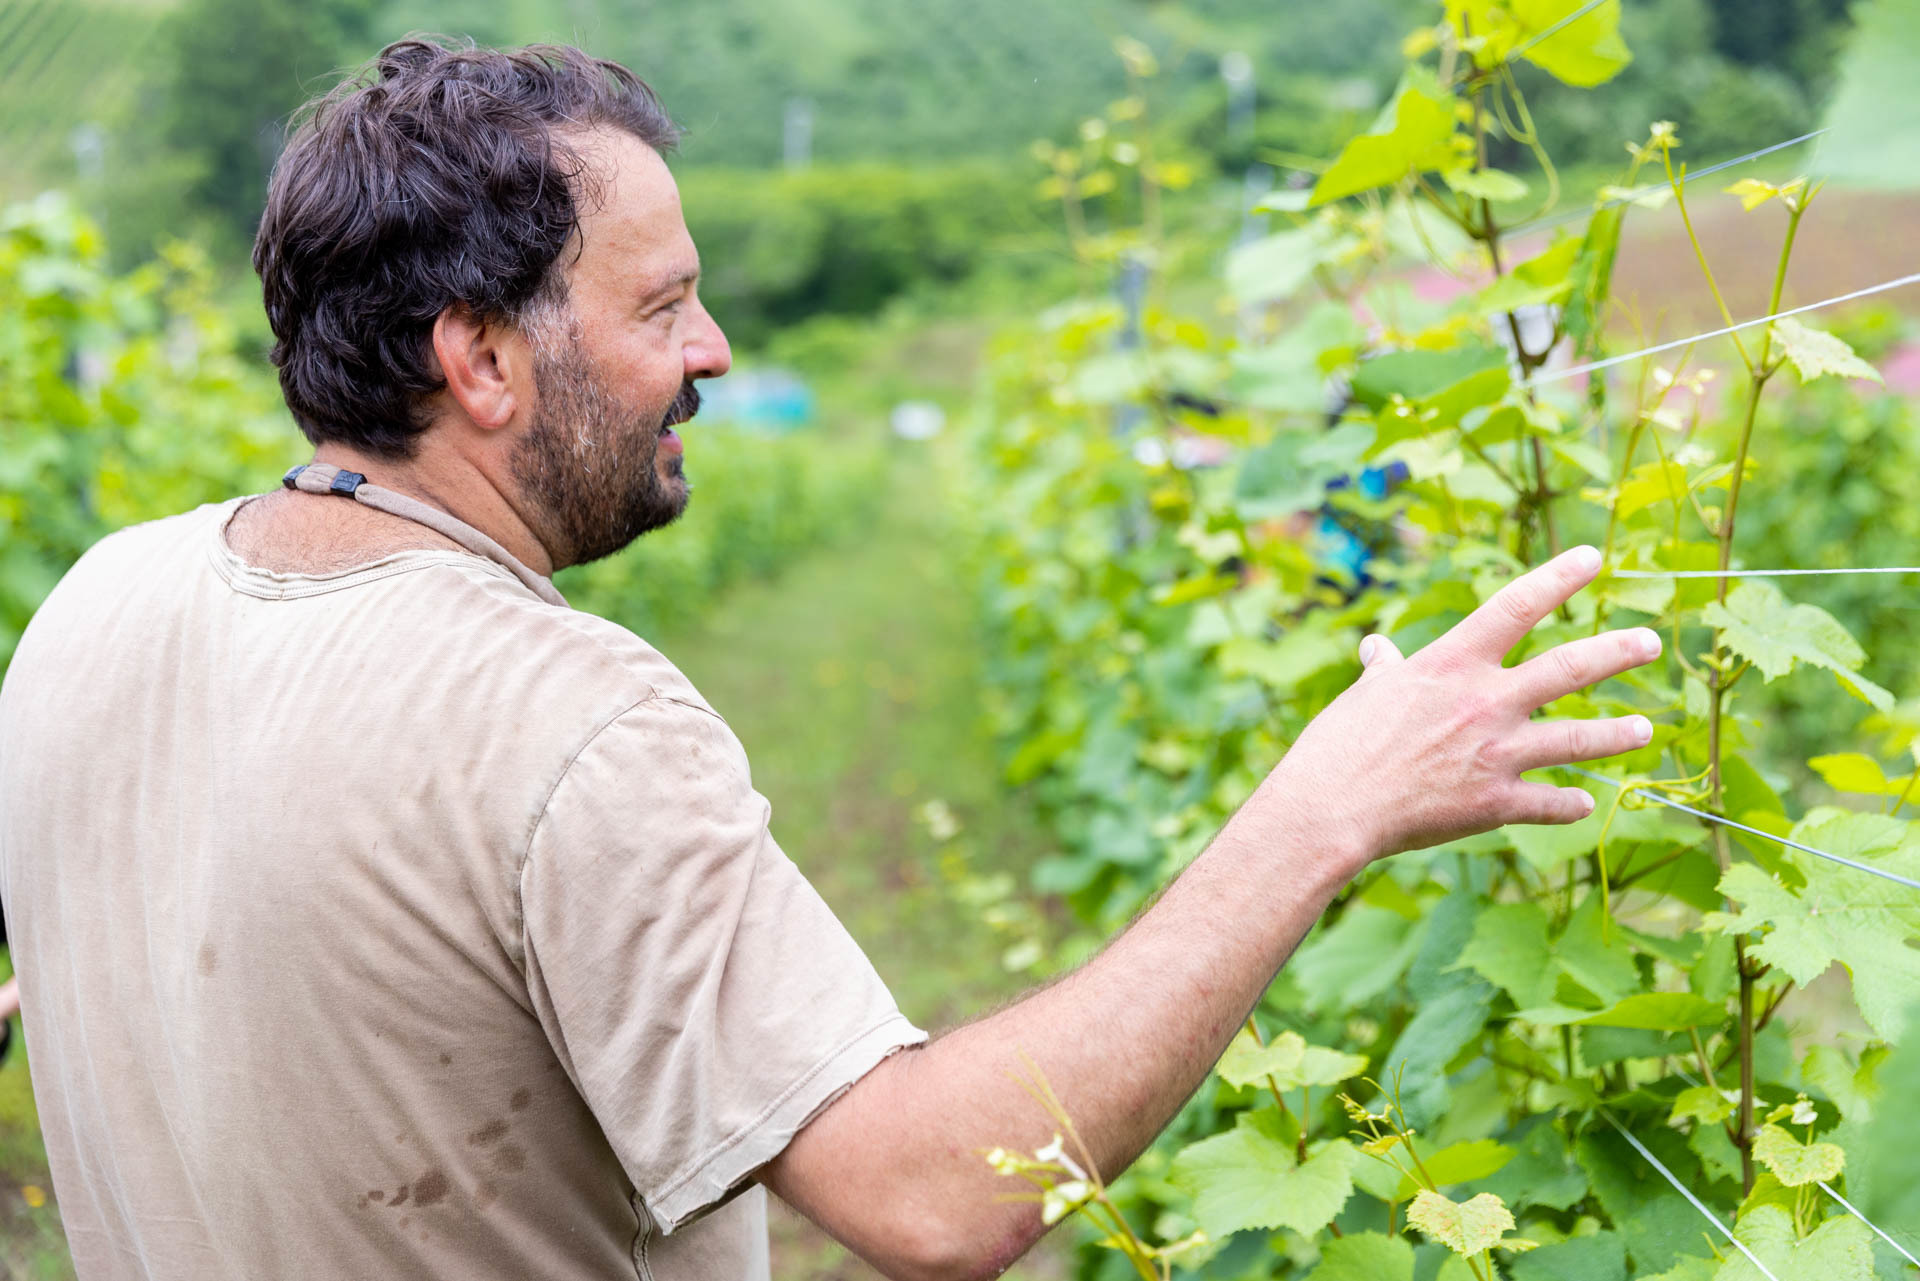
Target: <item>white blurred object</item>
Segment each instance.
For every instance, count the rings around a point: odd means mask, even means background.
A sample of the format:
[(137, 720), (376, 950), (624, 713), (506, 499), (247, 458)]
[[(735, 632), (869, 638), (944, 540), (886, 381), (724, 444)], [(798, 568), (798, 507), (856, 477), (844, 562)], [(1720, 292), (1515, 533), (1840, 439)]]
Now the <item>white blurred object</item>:
[(1169, 460), (1169, 453), (1165, 444), (1161, 439), (1151, 436), (1143, 436), (1134, 442), (1131, 453), (1138, 464), (1148, 467), (1164, 466)]
[(1559, 310), (1552, 304), (1528, 304), (1514, 309), (1511, 314), (1514, 325), (1510, 327), (1503, 317), (1492, 325), (1495, 337), (1507, 351), (1517, 378), (1521, 372), (1519, 353), (1515, 348), (1516, 327), (1519, 342), (1529, 361), (1538, 362), (1547, 354), (1546, 349), (1557, 333)]
[(947, 419), (940, 405), (924, 401), (905, 401), (895, 406), (890, 417), (890, 428), (897, 437), (908, 440), (927, 440), (939, 435), (944, 428)]

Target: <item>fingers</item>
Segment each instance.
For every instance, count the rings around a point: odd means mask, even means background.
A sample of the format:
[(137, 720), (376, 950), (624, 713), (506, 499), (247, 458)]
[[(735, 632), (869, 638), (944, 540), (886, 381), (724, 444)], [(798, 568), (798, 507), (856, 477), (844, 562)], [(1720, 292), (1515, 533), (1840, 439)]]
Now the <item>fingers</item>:
[(1479, 657), (1498, 662), (1542, 619), (1595, 577), (1601, 564), (1600, 552), (1589, 545), (1572, 549), (1510, 582), (1453, 629), (1444, 640), (1463, 646)]
[(1566, 643), (1514, 667), (1513, 678), (1530, 711), (1556, 699), (1651, 661), (1659, 656), (1663, 647), (1659, 635), (1650, 629), (1638, 628), (1603, 634)]
[(1594, 800), (1590, 794), (1579, 788), (1530, 783), (1520, 783), (1508, 822), (1547, 825), (1563, 825), (1579, 821), (1593, 812)]
[(1384, 666), (1403, 661), (1403, 656), (1393, 641), (1384, 635), (1375, 633), (1363, 638), (1359, 645), (1358, 653), (1363, 668), (1368, 669)]
[(1650, 721), (1644, 715), (1591, 720), (1570, 720), (1530, 723), (1517, 734), (1512, 745), (1512, 757), (1519, 771), (1604, 758), (1644, 747), (1651, 741), (1652, 729)]

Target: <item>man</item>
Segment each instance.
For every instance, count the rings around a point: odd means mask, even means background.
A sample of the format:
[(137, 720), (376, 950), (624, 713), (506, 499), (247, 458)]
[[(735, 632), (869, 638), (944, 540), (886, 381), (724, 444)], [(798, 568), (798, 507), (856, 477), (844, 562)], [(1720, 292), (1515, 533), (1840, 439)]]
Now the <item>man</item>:
[(665, 163), (673, 126), (632, 74), (569, 49), (453, 50), (410, 39), (316, 106), (277, 168), (255, 250), (288, 404), (316, 450), (285, 488), (121, 532), (89, 551), (33, 619), (0, 697), (0, 892), (9, 908), (55, 1185), (81, 1278), (746, 1278), (766, 1275), (764, 1189), (787, 1200), (893, 1277), (962, 1278), (996, 1274), (1043, 1231), (1034, 1205), (1008, 1202), (981, 1149), (1043, 1143), (1050, 1126), (1011, 1077), (1028, 1054), (1067, 1104), (1103, 1172), (1121, 1171), (1192, 1091), (1328, 899), (1373, 858), (1513, 822), (1571, 822), (1591, 809), (1585, 793), (1520, 780), (1521, 771), (1645, 744), (1646, 720), (1534, 724), (1542, 703), (1651, 659), (1660, 642), (1645, 630), (1582, 639), (1508, 670), (1501, 657), (1598, 568), (1581, 548), (1515, 581), (1446, 637), (1406, 660), (1381, 636), (1362, 644), (1365, 669), (1150, 911), (1077, 973), (931, 1043), (902, 1018), (863, 956), (773, 842), (740, 745), (684, 677), (638, 636), (567, 609), (546, 579), (676, 517), (687, 500), (678, 427), (697, 407), (696, 381), (728, 370), (728, 344), (697, 296), (698, 261)]

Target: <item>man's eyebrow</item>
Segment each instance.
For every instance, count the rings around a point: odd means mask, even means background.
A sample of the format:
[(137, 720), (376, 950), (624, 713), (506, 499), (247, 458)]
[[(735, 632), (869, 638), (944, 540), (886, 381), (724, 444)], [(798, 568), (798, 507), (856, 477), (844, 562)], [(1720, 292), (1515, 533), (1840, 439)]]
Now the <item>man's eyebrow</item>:
[(647, 292), (651, 296), (677, 291), (698, 283), (701, 273), (701, 268), (697, 264), (670, 277), (654, 282)]

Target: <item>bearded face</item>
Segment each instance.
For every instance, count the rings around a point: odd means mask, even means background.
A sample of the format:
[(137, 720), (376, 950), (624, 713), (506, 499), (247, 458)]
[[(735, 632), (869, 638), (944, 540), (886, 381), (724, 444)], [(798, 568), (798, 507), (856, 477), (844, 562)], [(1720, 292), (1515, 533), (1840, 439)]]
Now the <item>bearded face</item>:
[(618, 552), (642, 534), (673, 522), (686, 507), (690, 486), (683, 476), (681, 443), (673, 428), (695, 416), (701, 400), (694, 382), (686, 380), (667, 404), (642, 404), (620, 398), (600, 374), (581, 344), (579, 326), (563, 303), (526, 326), (534, 351), (533, 371), (538, 402), (528, 431), (512, 456), (512, 474), (535, 509), (529, 515), (557, 567), (589, 562)]

